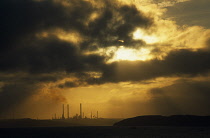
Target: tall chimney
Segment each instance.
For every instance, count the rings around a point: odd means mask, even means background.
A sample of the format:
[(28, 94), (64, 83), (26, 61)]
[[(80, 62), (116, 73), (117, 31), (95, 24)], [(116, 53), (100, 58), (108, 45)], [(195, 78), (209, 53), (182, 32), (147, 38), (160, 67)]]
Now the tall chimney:
[(69, 113), (69, 104), (67, 104), (67, 114), (68, 120), (70, 118)]
[(82, 120), (82, 104), (80, 102), (80, 117)]
[(64, 109), (64, 103), (63, 106), (63, 110), (62, 119), (66, 119), (65, 118), (64, 112), (65, 114)]
[(91, 120), (92, 118), (92, 110), (91, 112)]

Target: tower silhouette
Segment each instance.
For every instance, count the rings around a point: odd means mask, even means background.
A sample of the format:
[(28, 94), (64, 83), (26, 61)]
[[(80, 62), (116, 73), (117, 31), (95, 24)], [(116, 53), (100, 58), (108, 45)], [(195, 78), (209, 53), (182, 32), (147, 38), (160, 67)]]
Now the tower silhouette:
[(82, 104), (80, 102), (80, 117), (82, 120)]
[(64, 105), (63, 103), (63, 108), (62, 119), (65, 119), (65, 113), (64, 109)]
[(69, 104), (67, 104), (67, 118), (69, 119), (70, 118), (69, 109)]
[(91, 120), (92, 118), (92, 110), (91, 112)]

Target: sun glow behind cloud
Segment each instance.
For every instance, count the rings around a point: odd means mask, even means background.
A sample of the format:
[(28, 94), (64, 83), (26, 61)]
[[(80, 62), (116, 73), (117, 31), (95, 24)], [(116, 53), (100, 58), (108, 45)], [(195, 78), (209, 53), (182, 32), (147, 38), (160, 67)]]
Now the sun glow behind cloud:
[(146, 48), (135, 49), (127, 48), (123, 46), (120, 46), (115, 52), (113, 58), (108, 62), (111, 62), (123, 60), (135, 61), (136, 60), (141, 60), (143, 61), (151, 59), (153, 57), (150, 54), (150, 50)]
[(133, 39), (138, 40), (139, 40), (139, 39), (144, 41), (148, 44), (153, 44), (158, 42), (159, 41), (157, 37), (153, 35), (147, 35), (143, 30), (139, 29), (137, 29), (133, 34)]

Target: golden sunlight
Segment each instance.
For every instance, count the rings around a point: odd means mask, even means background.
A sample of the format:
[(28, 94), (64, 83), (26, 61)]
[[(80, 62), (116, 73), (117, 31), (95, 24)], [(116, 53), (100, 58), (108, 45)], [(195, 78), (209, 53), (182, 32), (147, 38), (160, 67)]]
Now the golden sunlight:
[(158, 38), (156, 36), (152, 35), (148, 35), (141, 29), (137, 29), (133, 34), (133, 39), (138, 40), (140, 39), (144, 41), (148, 44), (153, 44), (158, 42)]
[(150, 54), (150, 50), (145, 48), (137, 49), (132, 49), (123, 47), (125, 46), (120, 46), (120, 48), (118, 48), (115, 52), (115, 54), (112, 60), (111, 61), (111, 62), (116, 61), (123, 60), (127, 60), (131, 61), (140, 60), (144, 61), (152, 58)]

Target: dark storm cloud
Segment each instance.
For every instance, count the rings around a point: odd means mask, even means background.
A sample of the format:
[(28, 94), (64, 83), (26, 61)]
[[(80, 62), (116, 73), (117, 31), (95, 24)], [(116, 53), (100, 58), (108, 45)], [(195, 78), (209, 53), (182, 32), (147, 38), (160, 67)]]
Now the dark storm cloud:
[(123, 61), (117, 62), (107, 65), (107, 66), (104, 70), (101, 80), (103, 82), (112, 81), (110, 82), (132, 81), (138, 81), (151, 79), (159, 77), (172, 76), (188, 76), (188, 77), (192, 76), (201, 75), (209, 72), (210, 68), (210, 51), (202, 50), (195, 51), (185, 50), (177, 50), (170, 52), (163, 60), (153, 59), (155, 60), (145, 61)]
[(51, 73), (36, 75), (38, 74), (31, 74), (25, 73), (27, 74), (20, 72), (22, 73), (12, 73), (0, 74), (0, 78), (1, 78), (0, 82), (8, 83), (23, 82), (31, 83), (31, 84), (43, 82), (47, 83), (50, 82), (57, 82), (55, 81), (65, 78), (63, 77), (67, 77), (66, 74), (62, 74), (58, 73), (52, 74)]
[(0, 3), (1, 9), (0, 7), (1, 17), (1, 31), (5, 33), (1, 33), (1, 52), (12, 47), (23, 45), (23, 43), (20, 43), (34, 35), (34, 33), (44, 30), (51, 29), (51, 28), (60, 27), (66, 29), (70, 29), (75, 28), (79, 30), (83, 29), (83, 24), (84, 20), (88, 17), (92, 10), (90, 3), (82, 1), (78, 4), (75, 0), (71, 0), (72, 4), (76, 4), (72, 8), (71, 6), (69, 10), (60, 4), (55, 3), (51, 0), (45, 0), (40, 2), (36, 2), (32, 0), (18, 0), (20, 1), (12, 0), (2, 0)]
[[(93, 50), (102, 47), (117, 45), (121, 45), (118, 40), (122, 38), (125, 42), (125, 46), (139, 46), (145, 42), (133, 40), (131, 34), (137, 27), (141, 27), (145, 28), (150, 26), (153, 21), (147, 17), (134, 6), (123, 5), (119, 4), (115, 1), (98, 1), (104, 6), (98, 5), (100, 6), (95, 5), (90, 2), (81, 0), (72, 0), (68, 1), (64, 0), (59, 1), (49, 0), (36, 1), (34, 0), (2, 0), (0, 3), (1, 23), (0, 28), (1, 32), (0, 37), (0, 71), (1, 80), (0, 78), (1, 87), (0, 91), (1, 97), (0, 102), (1, 104), (0, 111), (4, 111), (15, 105), (17, 105), (32, 95), (37, 93), (38, 85), (43, 83), (54, 82), (61, 80), (73, 74), (83, 81), (80, 83), (75, 84), (68, 82), (58, 87), (62, 88), (68, 86), (75, 87), (85, 83), (86, 80), (93, 80), (86, 72), (100, 72), (106, 66), (105, 62), (107, 57), (93, 54), (91, 55), (83, 55), (84, 50)], [(77, 33), (85, 39), (77, 44), (60, 40), (56, 33), (56, 29), (62, 30), (68, 33)], [(90, 17), (96, 13), (98, 17), (90, 21)], [(42, 32), (49, 33), (46, 37), (41, 37)], [(62, 75), (63, 71), (67, 75)], [(9, 100), (13, 100), (9, 104)], [(68, 4), (63, 3), (61, 2), (67, 2)]]
[(179, 80), (172, 85), (161, 88), (156, 88), (151, 90), (149, 94), (150, 94), (152, 98), (148, 101), (152, 103), (154, 108), (158, 109), (160, 114), (190, 114), (205, 115), (209, 115), (210, 113), (209, 109), (210, 103), (209, 99), (210, 95), (210, 88), (209, 84), (210, 82), (209, 80), (203, 81), (195, 81), (183, 80)]
[(183, 25), (194, 25), (203, 26), (207, 28), (209, 28), (210, 26), (210, 21), (209, 17), (210, 11), (209, 6), (210, 8), (210, 1), (208, 0), (192, 0), (184, 2), (180, 3), (177, 3), (176, 5), (166, 8), (169, 10), (166, 12), (166, 16), (170, 18), (173, 17), (174, 17), (174, 20), (177, 21), (178, 24)]
[(83, 82), (79, 81), (71, 81), (73, 82), (69, 81), (67, 81), (64, 83), (57, 86), (60, 88), (72, 88), (81, 86), (85, 86), (85, 84)]
[(88, 16), (94, 9), (89, 2), (81, 1), (79, 2), (74, 0), (70, 2), (75, 6), (67, 8), (58, 3), (53, 2), (52, 0), (48, 0), (37, 2), (30, 0), (22, 0), (18, 1), (12, 0), (5, 0), (1, 2), (1, 6), (0, 11), (2, 15), (3, 13), (2, 20), (1, 31), (2, 31), (0, 39), (1, 39), (1, 45), (0, 49), (1, 53), (1, 57), (0, 62), (1, 66), (0, 71), (6, 71), (10, 70), (15, 71), (43, 72), (60, 71), (60, 70), (72, 72), (76, 70), (79, 71), (84, 67), (80, 59), (80, 54), (76, 48), (69, 43), (63, 42), (55, 37), (50, 36), (50, 38), (42, 39), (36, 37), (36, 34), (42, 31), (45, 31), (49, 29), (60, 28), (67, 30), (75, 29), (80, 32), (84, 30), (84, 23)]
[(4, 71), (23, 71), (27, 72), (28, 71), (31, 73), (48, 73), (52, 72), (65, 71), (70, 73), (75, 72), (88, 71), (89, 69), (96, 70), (100, 65), (104, 63), (104, 57), (102, 57), (98, 55), (92, 55), (86, 56), (82, 55), (76, 47), (66, 42), (64, 42), (54, 38), (51, 39), (38, 41), (34, 41), (32, 45), (23, 46), (19, 48), (11, 50), (5, 54), (3, 54), (1, 59), (0, 60), (1, 65), (1, 70)]
[[(1, 55), (2, 57), (0, 61), (1, 65), (0, 71), (11, 70), (18, 70), (42, 72), (64, 70), (62, 71), (81, 71), (86, 63), (82, 63), (80, 58), (81, 54), (79, 50), (94, 47), (100, 47), (118, 45), (118, 40), (121, 39), (125, 40), (125, 45), (130, 46), (141, 45), (142, 41), (138, 41), (132, 40), (131, 33), (138, 27), (146, 27), (150, 26), (152, 22), (151, 19), (147, 18), (140, 12), (139, 12), (135, 6), (121, 5), (123, 6), (114, 5), (110, 2), (105, 3), (105, 7), (99, 10), (98, 8), (93, 6), (90, 2), (73, 0), (69, 1), (70, 5), (68, 8), (51, 0), (46, 0), (38, 2), (30, 0), (25, 1), (25, 0), (16, 1), (12, 0), (2, 0), (0, 11), (3, 14), (2, 19), (1, 31), (5, 33), (1, 33)], [(52, 35), (46, 38), (41, 39), (37, 37), (37, 33), (50, 30), (56, 29), (60, 28), (70, 32), (75, 31), (88, 38), (80, 45), (75, 45), (65, 42), (63, 42)], [(87, 24), (89, 17), (95, 12), (99, 12), (99, 17)], [(92, 56), (91, 58), (98, 61), (99, 57), (97, 56)], [(89, 58), (87, 55), (87, 61), (92, 62)]]
[(143, 44), (143, 41), (135, 40), (132, 39), (132, 32), (138, 27), (144, 27), (142, 28), (148, 27), (152, 24), (152, 20), (148, 18), (147, 18), (140, 12), (139, 12), (135, 6), (130, 6), (126, 5), (122, 6), (115, 6), (111, 5), (108, 7), (106, 7), (99, 18), (89, 24), (89, 32), (92, 38), (93, 37), (94, 37), (94, 41), (98, 42), (100, 45), (105, 46), (119, 45), (118, 39), (119, 40), (124, 40), (124, 45), (127, 46), (134, 46)]
[[(42, 30), (46, 30), (55, 27), (70, 28), (72, 24), (74, 27), (81, 28), (81, 23), (77, 20), (78, 16), (72, 17), (74, 16), (68, 16), (69, 13), (67, 13), (66, 8), (61, 5), (53, 3), (52, 1), (48, 0), (43, 1), (41, 2), (37, 2), (30, 0), (21, 0), (17, 1), (13, 0), (4, 0), (0, 2), (1, 6), (0, 11), (2, 15), (1, 18), (1, 31), (3, 32), (0, 37), (1, 41), (1, 52), (7, 52), (7, 50), (11, 50), (12, 47), (15, 47), (23, 45), (25, 40), (29, 39), (29, 41), (33, 41), (34, 38), (29, 38), (33, 36), (35, 32), (38, 32)], [(81, 14), (79, 17), (84, 18), (91, 11), (85, 11), (89, 8), (87, 8), (83, 10), (85, 14), (82, 14), (79, 10), (77, 11)], [(72, 9), (73, 14), (75, 11), (75, 9)], [(88, 7), (89, 6), (87, 2), (86, 7)], [(75, 20), (72, 23), (71, 20)]]
[[(10, 50), (7, 54), (3, 55), (0, 61), (2, 62), (0, 62), (2, 66), (1, 70), (3, 70), (8, 71), (6, 70), (19, 71), (17, 70), (25, 71), (29, 70), (31, 72), (49, 72), (53, 70), (58, 70), (59, 72), (59, 68), (63, 69), (65, 65), (68, 66), (68, 64), (63, 63), (69, 61), (69, 63), (74, 64), (78, 63), (76, 62), (78, 61), (72, 62), (73, 58), (75, 57), (76, 61), (77, 59), (78, 55), (76, 50), (75, 47), (74, 47), (67, 43), (57, 40), (52, 40), (54, 39), (45, 42), (41, 41), (41, 43), (37, 42), (38, 43), (34, 42), (31, 47), (31, 45), (25, 46), (23, 46), (20, 48)], [(73, 67), (77, 68), (76, 65)]]

